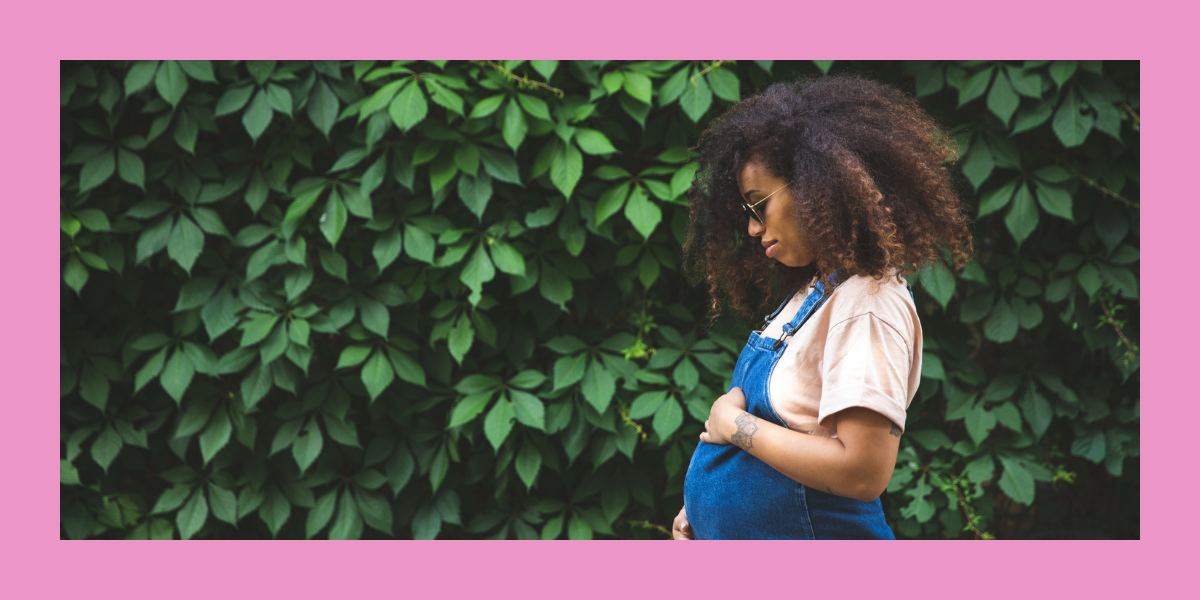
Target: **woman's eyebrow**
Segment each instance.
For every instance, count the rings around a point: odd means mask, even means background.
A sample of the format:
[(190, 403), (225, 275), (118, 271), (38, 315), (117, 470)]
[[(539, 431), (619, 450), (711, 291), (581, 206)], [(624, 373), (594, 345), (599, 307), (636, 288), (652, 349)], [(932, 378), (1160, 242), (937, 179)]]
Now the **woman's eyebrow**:
[(750, 189), (752, 190), (747, 190), (743, 195), (748, 201), (750, 197), (750, 194), (754, 192), (758, 192), (760, 190), (754, 189)]

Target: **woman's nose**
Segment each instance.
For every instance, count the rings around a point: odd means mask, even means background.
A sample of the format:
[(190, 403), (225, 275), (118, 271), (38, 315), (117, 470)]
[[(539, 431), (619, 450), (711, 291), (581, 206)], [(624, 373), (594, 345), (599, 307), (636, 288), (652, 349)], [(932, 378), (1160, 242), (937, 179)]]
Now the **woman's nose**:
[(753, 218), (748, 218), (748, 234), (752, 237), (761, 237), (765, 231), (765, 226), (757, 220)]

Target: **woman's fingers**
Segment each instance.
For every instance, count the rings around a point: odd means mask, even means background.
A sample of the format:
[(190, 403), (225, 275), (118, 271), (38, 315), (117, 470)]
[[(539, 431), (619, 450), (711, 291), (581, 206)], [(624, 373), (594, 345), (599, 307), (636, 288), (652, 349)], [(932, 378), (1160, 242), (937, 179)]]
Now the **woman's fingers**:
[(687, 520), (686, 511), (686, 507), (682, 507), (681, 510), (673, 522), (672, 534), (674, 540), (694, 540), (694, 535), (690, 525)]

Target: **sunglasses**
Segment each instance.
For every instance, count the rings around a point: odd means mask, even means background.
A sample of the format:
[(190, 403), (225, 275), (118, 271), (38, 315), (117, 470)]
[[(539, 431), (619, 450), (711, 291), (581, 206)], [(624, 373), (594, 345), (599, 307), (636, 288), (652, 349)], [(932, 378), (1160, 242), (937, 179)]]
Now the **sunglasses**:
[(753, 204), (749, 204), (744, 201), (740, 203), (746, 215), (749, 219), (752, 219), (761, 225), (764, 224), (764, 220), (755, 208), (760, 205), (779, 191), (780, 191), (795, 182), (792, 181), (772, 192)]

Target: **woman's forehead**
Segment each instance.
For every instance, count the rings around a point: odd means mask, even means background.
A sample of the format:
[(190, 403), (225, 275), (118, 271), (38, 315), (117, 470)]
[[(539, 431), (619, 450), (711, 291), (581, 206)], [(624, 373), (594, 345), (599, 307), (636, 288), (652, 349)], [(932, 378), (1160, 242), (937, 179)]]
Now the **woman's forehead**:
[(745, 192), (775, 183), (778, 178), (774, 176), (760, 163), (756, 161), (747, 161), (738, 170), (736, 179), (740, 188)]

